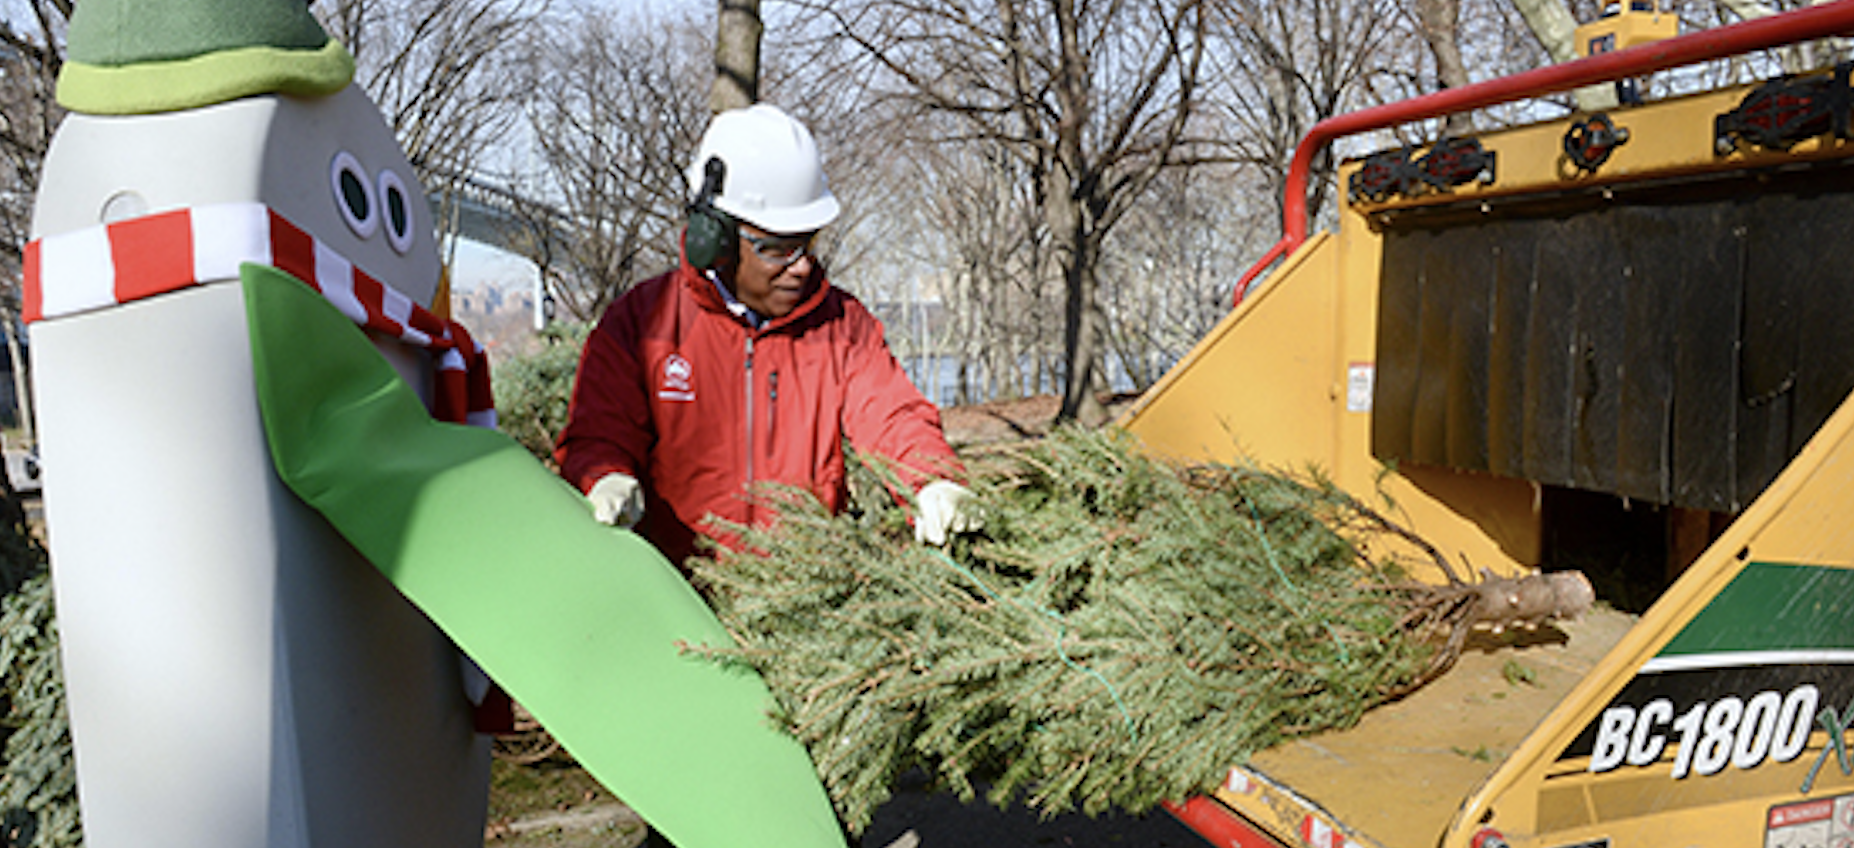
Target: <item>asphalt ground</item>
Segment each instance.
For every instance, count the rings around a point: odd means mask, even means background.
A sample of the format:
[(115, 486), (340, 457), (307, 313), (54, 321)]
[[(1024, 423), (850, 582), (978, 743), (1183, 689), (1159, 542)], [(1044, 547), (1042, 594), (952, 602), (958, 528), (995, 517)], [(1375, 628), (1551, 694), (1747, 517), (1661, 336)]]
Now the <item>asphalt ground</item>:
[(904, 777), (891, 801), (879, 808), (859, 844), (861, 848), (1204, 848), (1210, 844), (1160, 809), (1141, 816), (1111, 813), (1092, 818), (1080, 813), (1064, 814), (1047, 819), (1019, 804), (1000, 810), (980, 798), (965, 804), (949, 793), (927, 791), (924, 779)]
[[(1078, 813), (1044, 819), (1020, 805), (1001, 810), (981, 800), (963, 804), (951, 794), (927, 791), (924, 780), (904, 778), (893, 799), (881, 808), (853, 848), (1204, 848), (1210, 844), (1161, 810), (1142, 816), (1110, 813), (1094, 819)], [(486, 848), (673, 848), (659, 836), (648, 836), (644, 822), (624, 805), (608, 800), (570, 809), (548, 810), (493, 824), (485, 840)]]

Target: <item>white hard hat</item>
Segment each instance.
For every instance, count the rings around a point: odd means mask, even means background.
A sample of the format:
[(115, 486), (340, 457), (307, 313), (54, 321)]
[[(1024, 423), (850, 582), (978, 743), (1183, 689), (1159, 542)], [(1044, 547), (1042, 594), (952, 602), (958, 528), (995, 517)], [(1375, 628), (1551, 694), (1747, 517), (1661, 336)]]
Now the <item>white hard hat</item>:
[(758, 104), (751, 107), (726, 111), (716, 116), (705, 133), (687, 174), (692, 191), (702, 190), (705, 163), (712, 157), (720, 159), (726, 166), (722, 187), (711, 202), (716, 209), (771, 233), (799, 233), (815, 231), (834, 221), (840, 211), (839, 204), (828, 188), (817, 146), (808, 129), (776, 106)]

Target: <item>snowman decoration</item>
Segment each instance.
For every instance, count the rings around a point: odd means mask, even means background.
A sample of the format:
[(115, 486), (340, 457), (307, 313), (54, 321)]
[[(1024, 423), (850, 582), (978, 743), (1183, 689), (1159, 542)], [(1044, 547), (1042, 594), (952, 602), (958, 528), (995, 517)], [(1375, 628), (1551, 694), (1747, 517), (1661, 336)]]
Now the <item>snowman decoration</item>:
[[(44, 497), (85, 836), (93, 848), (305, 846), (481, 846), (487, 793), (488, 739), (473, 728), (472, 701), (487, 685), (459, 660), (459, 646), (548, 725), (591, 771), (680, 846), (843, 844), (803, 749), (768, 730), (759, 680), (683, 655), (682, 646), (726, 638), (669, 565), (639, 540), (593, 523), (582, 500), (497, 433), (430, 421), (426, 404), (480, 424), (491, 421), (479, 351), (460, 328), (427, 312), (442, 274), (425, 196), (377, 109), (353, 83), (353, 60), (297, 0), (86, 0), (76, 7), (58, 99), (71, 110), (45, 161), (25, 279), (45, 480)], [(714, 816), (709, 792), (726, 796), (738, 815)], [(383, 398), (392, 414), (366, 417)]]
[[(45, 502), (86, 841), (92, 846), (480, 845), (487, 789), (487, 742), (475, 732), (454, 648), (386, 579), (275, 478), (258, 421), (239, 289), (213, 282), (238, 277), (237, 263), (261, 252), (273, 211), (337, 254), (421, 301), (434, 294), (440, 268), (430, 220), (408, 163), (366, 97), (346, 82), (353, 63), (297, 2), (218, 4), (245, 26), (188, 33), (180, 9), (90, 0), (74, 16), (61, 98), (71, 110), (47, 158), (35, 215), (26, 307), (34, 350), (46, 481)], [(378, 347), (415, 386), (430, 384), (422, 354), (382, 338)], [(280, 74), (304, 96), (241, 95)], [(192, 68), (140, 58), (161, 48), (192, 55)], [(268, 43), (244, 44), (262, 29)]]

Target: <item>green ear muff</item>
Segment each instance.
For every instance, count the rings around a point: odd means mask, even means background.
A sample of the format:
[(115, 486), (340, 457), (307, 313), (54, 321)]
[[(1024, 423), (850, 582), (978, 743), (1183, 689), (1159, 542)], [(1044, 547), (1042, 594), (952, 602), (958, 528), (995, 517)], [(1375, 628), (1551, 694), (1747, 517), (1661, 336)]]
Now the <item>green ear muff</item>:
[(734, 232), (732, 222), (723, 215), (707, 210), (695, 210), (690, 213), (684, 247), (689, 263), (696, 268), (711, 268), (732, 243)]
[(712, 205), (712, 199), (723, 190), (726, 173), (726, 164), (717, 157), (710, 157), (704, 164), (703, 183), (688, 211), (688, 222), (684, 243), (684, 252), (690, 264), (697, 268), (710, 268), (728, 250), (733, 247), (736, 234), (736, 225), (732, 218)]

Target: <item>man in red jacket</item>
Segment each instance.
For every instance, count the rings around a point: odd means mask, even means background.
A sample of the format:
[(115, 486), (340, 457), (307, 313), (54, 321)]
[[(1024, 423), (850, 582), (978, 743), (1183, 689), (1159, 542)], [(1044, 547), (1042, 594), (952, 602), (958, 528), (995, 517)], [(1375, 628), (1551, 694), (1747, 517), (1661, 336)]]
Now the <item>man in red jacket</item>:
[(826, 184), (815, 142), (806, 128), (774, 106), (758, 105), (717, 115), (705, 135), (688, 176), (697, 187), (678, 269), (634, 287), (610, 307), (584, 347), (567, 420), (555, 451), (563, 476), (587, 494), (600, 521), (635, 528), (679, 565), (693, 551), (698, 532), (732, 543), (707, 521), (711, 515), (744, 525), (763, 525), (769, 517), (750, 495), (752, 485), (769, 481), (807, 488), (832, 510), (843, 508), (847, 495), (843, 441), (896, 462), (909, 485), (917, 487), (916, 538), (936, 545), (974, 523), (963, 506), (971, 493), (954, 481), (964, 471), (943, 437), (938, 410), (912, 385), (887, 348), (881, 324), (854, 297), (830, 284), (811, 249), (815, 233), (838, 217), (839, 205)]

